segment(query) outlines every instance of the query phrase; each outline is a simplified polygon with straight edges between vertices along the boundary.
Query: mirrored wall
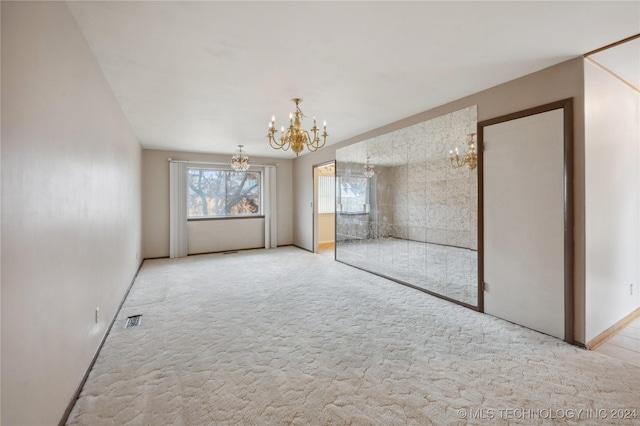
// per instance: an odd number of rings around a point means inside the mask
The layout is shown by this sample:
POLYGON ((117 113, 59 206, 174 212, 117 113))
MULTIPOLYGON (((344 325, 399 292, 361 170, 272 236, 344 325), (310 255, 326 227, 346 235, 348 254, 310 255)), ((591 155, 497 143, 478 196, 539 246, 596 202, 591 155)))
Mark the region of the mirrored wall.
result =
POLYGON ((450 165, 449 152, 457 147, 461 153, 466 152, 468 134, 476 131, 477 107, 474 106, 336 150, 336 260, 393 279, 471 306, 477 306, 477 170, 466 167, 455 168, 450 165))

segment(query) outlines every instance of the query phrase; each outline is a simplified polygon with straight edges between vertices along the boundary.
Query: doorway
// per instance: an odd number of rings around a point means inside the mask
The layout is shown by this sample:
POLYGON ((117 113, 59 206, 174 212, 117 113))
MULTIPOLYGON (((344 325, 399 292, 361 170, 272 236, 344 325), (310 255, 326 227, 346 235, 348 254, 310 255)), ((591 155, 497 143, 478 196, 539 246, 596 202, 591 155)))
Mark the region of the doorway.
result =
POLYGON ((335 161, 313 166, 314 185, 313 220, 314 227, 313 236, 313 251, 316 253, 334 253, 335 249, 335 161))

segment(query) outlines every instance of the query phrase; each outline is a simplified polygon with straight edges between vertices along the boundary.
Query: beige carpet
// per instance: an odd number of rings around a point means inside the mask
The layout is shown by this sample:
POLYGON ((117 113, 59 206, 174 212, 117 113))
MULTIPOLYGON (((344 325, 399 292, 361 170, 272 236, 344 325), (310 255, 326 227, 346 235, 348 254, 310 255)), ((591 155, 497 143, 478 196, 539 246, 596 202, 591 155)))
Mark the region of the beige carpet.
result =
POLYGON ((616 409, 640 410, 640 368, 563 343, 557 339, 472 311, 334 261, 329 256, 316 255, 291 247, 145 262, 69 419, 68 425, 219 425, 360 424, 364 425, 489 424, 573 424, 578 417, 584 424, 639 424, 640 419, 612 420, 616 409), (143 314, 141 326, 123 329, 127 315, 143 314))
POLYGON ((468 249, 394 238, 380 238, 351 241, 353 242, 338 242, 336 253, 338 261, 369 271, 399 280, 472 306, 477 306, 478 287, 477 282, 477 251, 468 249))

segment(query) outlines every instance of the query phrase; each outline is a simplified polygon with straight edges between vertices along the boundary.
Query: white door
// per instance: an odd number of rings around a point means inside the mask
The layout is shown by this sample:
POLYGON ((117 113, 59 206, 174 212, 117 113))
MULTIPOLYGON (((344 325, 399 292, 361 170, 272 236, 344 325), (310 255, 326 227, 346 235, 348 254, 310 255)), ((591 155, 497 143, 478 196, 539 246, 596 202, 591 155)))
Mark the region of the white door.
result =
POLYGON ((483 197, 484 201, 484 312, 564 340, 565 329, 564 270, 564 156, 563 109, 549 111, 484 127, 483 197))

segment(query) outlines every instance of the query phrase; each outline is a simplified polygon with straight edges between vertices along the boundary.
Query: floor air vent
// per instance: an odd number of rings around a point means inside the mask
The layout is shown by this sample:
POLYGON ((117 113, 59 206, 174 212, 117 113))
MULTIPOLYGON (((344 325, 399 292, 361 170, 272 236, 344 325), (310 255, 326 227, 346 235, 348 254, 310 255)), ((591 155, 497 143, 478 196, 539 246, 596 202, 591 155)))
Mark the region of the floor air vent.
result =
POLYGON ((141 324, 141 316, 143 315, 135 315, 127 318, 125 326, 125 328, 128 328, 137 326, 141 324))

